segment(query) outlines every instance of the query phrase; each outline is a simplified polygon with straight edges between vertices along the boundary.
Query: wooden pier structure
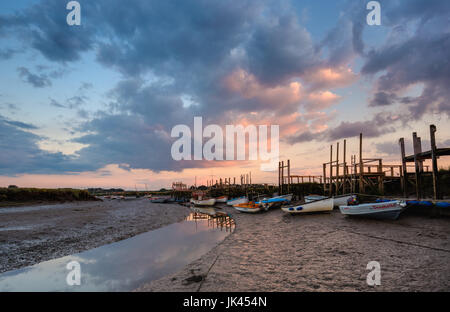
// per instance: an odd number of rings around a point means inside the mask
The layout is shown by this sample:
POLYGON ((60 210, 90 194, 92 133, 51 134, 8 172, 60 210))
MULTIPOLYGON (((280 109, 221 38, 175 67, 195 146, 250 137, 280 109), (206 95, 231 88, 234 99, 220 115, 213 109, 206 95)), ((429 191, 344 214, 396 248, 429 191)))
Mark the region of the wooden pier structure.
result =
POLYGON ((437 148, 435 138, 436 126, 430 124, 430 137, 431 149, 427 151, 422 151, 421 140, 414 131, 413 135, 413 145, 414 155, 405 156, 404 138, 400 138, 401 164, 384 164, 382 158, 363 158, 363 133, 359 134, 359 154, 351 155, 348 161, 347 156, 347 140, 343 140, 342 146, 340 142, 330 146, 330 160, 322 165, 322 176, 302 175, 293 175, 291 171, 291 164, 290 160, 279 162, 278 175, 278 182, 280 193, 289 193, 293 184, 308 183, 318 183, 322 188, 324 194, 329 196, 353 193, 384 195, 386 183, 395 183, 400 186, 404 198, 408 197, 408 189, 414 185, 416 198, 423 198, 421 181, 424 176, 431 175, 433 183, 433 200, 441 199, 439 184, 439 175, 437 161, 441 156, 450 156, 450 148, 437 148), (431 159, 431 165, 425 165, 423 161, 431 159), (341 145, 342 149, 340 154, 341 145))
POLYGON ((422 151, 421 138, 417 136, 417 132, 413 132, 413 155, 405 156, 405 145, 404 138, 399 139, 403 171, 402 178, 402 188, 404 198, 408 197, 408 188, 410 184, 414 184, 416 198, 419 199, 423 198, 422 178, 426 175, 431 173, 433 188, 433 199, 435 200, 442 199, 442 194, 440 193, 439 180, 439 174, 437 160, 442 156, 450 156, 450 148, 437 148, 436 144, 435 135, 437 129, 435 125, 430 125, 430 142, 431 148, 427 151, 422 151), (407 162, 414 162, 414 174, 407 173, 407 162), (431 160, 432 171, 429 173, 428 166, 423 165, 424 160, 431 160))

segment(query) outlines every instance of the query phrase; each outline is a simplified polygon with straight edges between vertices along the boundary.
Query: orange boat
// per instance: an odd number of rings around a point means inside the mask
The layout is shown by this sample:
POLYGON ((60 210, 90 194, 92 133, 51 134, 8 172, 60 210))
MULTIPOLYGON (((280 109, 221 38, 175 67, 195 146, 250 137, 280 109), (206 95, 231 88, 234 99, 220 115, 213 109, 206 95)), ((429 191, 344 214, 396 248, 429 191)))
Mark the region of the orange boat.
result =
POLYGON ((249 202, 247 203, 243 203, 235 205, 233 205, 234 208, 239 211, 242 212, 252 213, 256 213, 263 210, 266 210, 264 206, 261 204, 257 204, 254 202, 249 202))

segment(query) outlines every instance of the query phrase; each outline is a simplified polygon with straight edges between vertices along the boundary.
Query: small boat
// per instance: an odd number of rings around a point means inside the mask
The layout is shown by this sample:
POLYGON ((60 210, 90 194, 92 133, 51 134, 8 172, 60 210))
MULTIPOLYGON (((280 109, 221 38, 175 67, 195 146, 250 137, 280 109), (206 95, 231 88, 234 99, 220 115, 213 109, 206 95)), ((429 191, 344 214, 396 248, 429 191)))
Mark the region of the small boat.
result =
POLYGON ((311 202, 298 205, 294 205, 285 207, 281 207, 284 212, 293 213, 317 212, 328 211, 332 211, 334 206, 333 202, 333 198, 325 198, 327 199, 318 200, 311 202))
POLYGON ((333 199, 334 207, 344 206, 347 205, 348 201, 352 196, 353 195, 342 195, 340 196, 334 196, 333 199))
POLYGON ((253 202, 250 202, 246 203, 242 203, 234 205, 233 206, 235 209, 241 212, 251 213, 255 213, 259 212, 263 210, 266 210, 264 206, 261 204, 253 202))
POLYGON ((284 199, 289 202, 292 200, 293 194, 288 194, 284 195, 276 196, 272 197, 272 199, 284 199))
POLYGON ((216 200, 217 203, 226 203, 228 200, 228 196, 219 196, 221 197, 217 197, 216 200))
POLYGON ((342 214, 352 216, 361 216, 378 218, 387 219, 397 219, 406 206, 406 203, 403 201, 396 200, 387 201, 376 203, 371 203, 349 206, 340 206, 339 208, 342 214))
MULTIPOLYGON (((328 198, 327 196, 317 195, 308 195, 304 197, 305 202, 307 203, 319 200, 322 200, 328 198)), ((346 205, 346 202, 345 203, 346 205)))
POLYGON ((211 207, 191 207, 191 210, 197 213, 205 214, 211 216, 215 216, 217 213, 215 209, 211 207))
POLYGON ((239 204, 248 203, 249 201, 247 197, 245 196, 241 196, 243 197, 234 198, 227 201, 227 205, 232 206, 239 204))
POLYGON ((156 197, 152 198, 150 198, 150 202, 155 203, 166 203, 168 200, 168 198, 161 197, 157 198, 159 197, 154 198, 156 197))
POLYGON ((205 199, 191 199, 191 203, 192 203, 197 206, 212 206, 216 203, 216 199, 214 198, 207 198, 205 199))
POLYGON ((256 204, 263 204, 267 211, 270 208, 277 208, 281 206, 283 204, 289 203, 289 200, 285 198, 279 197, 276 197, 272 198, 264 198, 260 201, 256 202, 256 204))

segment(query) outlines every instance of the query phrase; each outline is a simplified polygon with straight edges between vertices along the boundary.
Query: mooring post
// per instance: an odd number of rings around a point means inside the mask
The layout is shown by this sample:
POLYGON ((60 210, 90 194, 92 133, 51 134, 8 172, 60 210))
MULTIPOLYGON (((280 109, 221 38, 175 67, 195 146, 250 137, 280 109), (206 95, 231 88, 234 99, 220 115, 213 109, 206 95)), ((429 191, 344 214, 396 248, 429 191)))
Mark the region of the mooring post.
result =
POLYGON ((338 195, 340 187, 339 169, 339 142, 337 142, 336 155, 336 182, 335 180, 336 186, 336 195, 338 195))
POLYGON ((399 141, 401 151, 402 167, 402 183, 403 197, 406 198, 407 196, 407 172, 406 161, 404 138, 400 138, 399 141))
POLYGON ((345 194, 346 192, 347 174, 346 156, 346 141, 344 138, 343 153, 343 163, 344 169, 343 173, 344 175, 343 186, 342 184, 343 188, 342 194, 345 194))
POLYGON ((282 161, 281 170, 281 184, 280 195, 284 194, 283 193, 284 179, 284 161, 282 161))
POLYGON ((288 195, 290 192, 290 179, 291 181, 290 172, 290 159, 288 159, 287 162, 287 172, 288 178, 287 193, 288 195))
POLYGON ((432 167, 433 189, 433 197, 435 200, 441 198, 440 194, 439 185, 439 175, 437 161, 436 149, 435 133, 437 130, 435 125, 430 125, 430 139, 431 145, 432 167))
POLYGON ((413 131, 413 143, 414 157, 415 169, 416 189, 416 195, 417 199, 421 199, 421 176, 420 172, 419 159, 418 160, 419 154, 419 148, 418 144, 417 133, 413 131))
POLYGON ((330 149, 330 172, 329 179, 330 177, 329 190, 329 196, 332 196, 332 191, 333 185, 332 187, 333 168, 333 164, 332 153, 333 147, 331 144, 330 149))
POLYGON ((359 176, 359 191, 360 193, 364 193, 365 191, 363 177, 364 170, 363 166, 362 147, 362 133, 360 133, 360 137, 359 152, 359 171, 360 169, 359 176))
POLYGON ((323 166, 323 193, 325 196, 326 190, 326 163, 324 163, 323 166))

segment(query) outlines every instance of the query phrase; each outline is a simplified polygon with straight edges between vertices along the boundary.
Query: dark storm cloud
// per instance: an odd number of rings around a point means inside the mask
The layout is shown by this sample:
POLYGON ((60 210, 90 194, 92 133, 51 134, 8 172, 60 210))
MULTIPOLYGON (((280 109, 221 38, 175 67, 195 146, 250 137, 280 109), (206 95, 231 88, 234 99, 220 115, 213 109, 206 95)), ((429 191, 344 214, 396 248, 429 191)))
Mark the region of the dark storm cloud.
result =
POLYGON ((37 128, 33 125, 17 121, 9 120, 0 115, 0 174, 5 175, 12 175, 24 173, 53 173, 75 171, 80 171, 92 169, 91 166, 85 165, 71 157, 65 155, 61 153, 52 153, 40 149, 38 143, 42 138, 25 130, 32 130, 37 128))
POLYGON ((403 121, 402 117, 394 117, 389 113, 384 112, 376 114, 371 120, 350 122, 344 121, 336 126, 319 133, 305 132, 299 135, 287 138, 287 142, 292 144, 315 140, 316 141, 331 141, 358 136, 361 132, 366 138, 374 138, 389 133, 395 132, 395 125, 397 125, 403 121))
POLYGON ((249 56, 249 67, 252 73, 256 75, 263 83, 275 84, 286 79, 301 75, 307 71, 320 63, 318 56, 315 51, 312 39, 306 29, 299 25, 296 16, 292 15, 278 17, 276 24, 268 19, 267 24, 263 24, 258 27, 253 34, 246 48, 249 56))
MULTIPOLYGON (((386 108, 395 103, 407 106, 414 117, 419 117, 426 111, 448 112, 449 84, 449 64, 448 13, 449 1, 410 1, 404 2, 382 1, 383 25, 397 31, 397 40, 390 40, 375 50, 363 41, 365 26, 366 2, 351 2, 337 24, 322 41, 316 45, 291 8, 282 6, 276 1, 159 1, 137 0, 127 3, 117 0, 80 1, 82 9, 82 26, 72 27, 67 25, 65 3, 58 0, 45 0, 28 9, 8 16, 0 15, 0 31, 2 35, 11 34, 31 46, 50 61, 64 64, 79 60, 86 51, 94 53, 98 62, 123 74, 123 79, 109 93, 107 112, 96 112, 93 120, 84 122, 77 130, 86 134, 75 141, 89 146, 80 150, 77 164, 68 158, 66 168, 57 160, 54 167, 46 164, 41 168, 65 171, 75 168, 99 168, 111 163, 129 164, 131 168, 147 168, 155 170, 181 170, 187 164, 170 161, 170 128, 176 124, 191 124, 194 116, 202 116, 210 123, 220 123, 253 111, 274 112, 273 119, 298 110, 298 102, 287 106, 230 92, 221 84, 235 69, 243 69, 253 80, 250 85, 262 91, 264 87, 281 86, 294 77, 309 83, 303 76, 319 68, 345 67, 359 54, 363 59, 362 75, 376 78, 377 85, 371 105, 386 108), (402 89, 421 82, 424 87, 422 94, 416 97, 401 94, 402 89), (415 27, 413 33, 404 31, 399 25, 410 23, 415 27), (150 75, 156 82, 147 80, 150 75)), ((392 123, 398 124, 402 120, 392 120, 384 113, 364 121, 342 122, 335 127, 318 134, 309 132, 300 133, 288 139, 291 143, 315 140, 334 140, 357 135, 362 131, 366 137, 375 137, 394 131, 392 123)), ((51 99, 51 106, 77 109, 81 116, 87 117, 87 111, 79 107, 88 103, 88 98, 81 93, 61 102, 51 99)), ((26 81, 36 86, 44 86, 51 84, 49 72, 31 73, 26 67, 18 71, 26 81)), ((334 85, 316 83, 318 90, 334 85)), ((190 162, 187 166, 201 166, 205 164, 190 162)), ((31 136, 27 141, 36 142, 39 138, 31 136)), ((65 156, 50 154, 63 161, 65 156)), ((80 92, 91 86, 80 86, 80 92)))
POLYGON ((371 101, 371 106, 384 106, 398 103, 407 106, 411 118, 419 119, 426 113, 443 113, 450 117, 450 112, 448 104, 450 79, 450 33, 448 16, 450 15, 450 1, 434 1, 414 0, 406 3, 389 1, 381 3, 383 12, 386 16, 385 23, 392 28, 391 39, 380 47, 369 51, 365 54, 366 59, 361 71, 364 75, 373 76, 378 73, 382 73, 376 81, 377 89, 371 101), (410 86, 418 86, 422 92, 416 96, 405 96, 401 94, 410 86), (404 25, 415 25, 413 31, 407 31, 404 25))

